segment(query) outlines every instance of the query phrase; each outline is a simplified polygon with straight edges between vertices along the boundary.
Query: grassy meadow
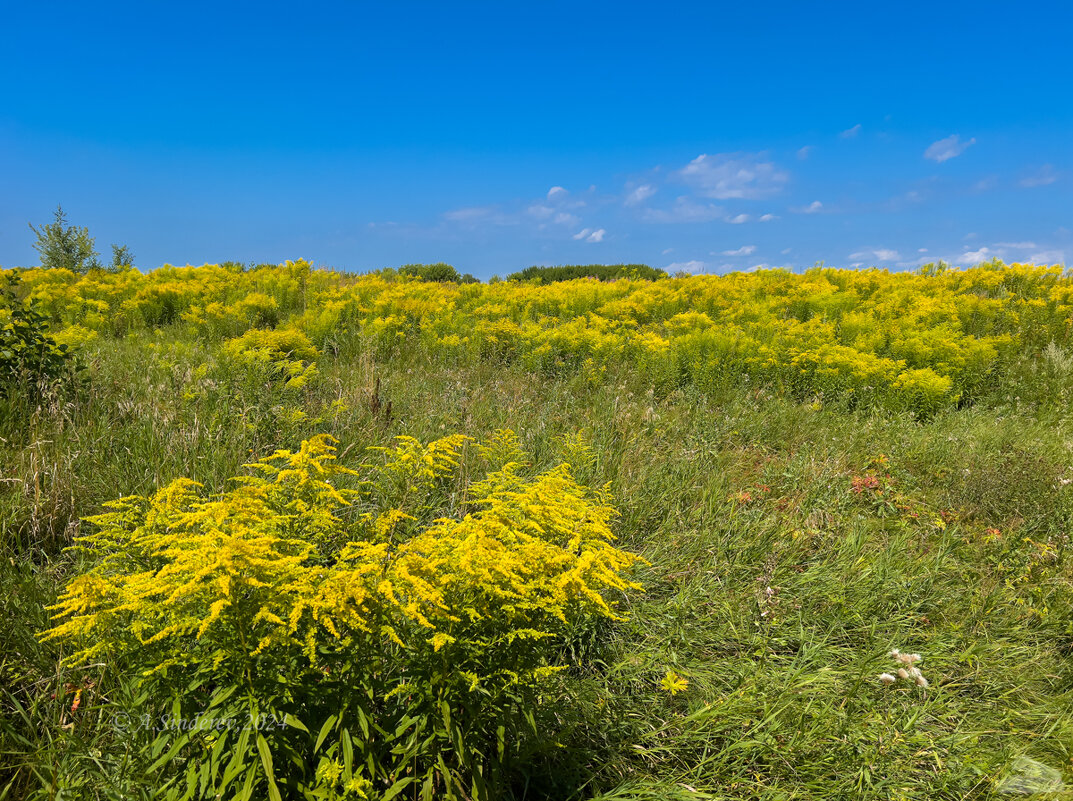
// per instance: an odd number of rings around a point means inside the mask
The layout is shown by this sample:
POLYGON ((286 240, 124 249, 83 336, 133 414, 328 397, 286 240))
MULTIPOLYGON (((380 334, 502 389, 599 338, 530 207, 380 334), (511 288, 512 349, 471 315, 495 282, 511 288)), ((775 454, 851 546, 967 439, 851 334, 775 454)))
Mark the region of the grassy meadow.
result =
POLYGON ((110 271, 21 270, 0 304, 0 326, 10 338, 32 309, 52 366, 0 350, 0 568, 0 799, 280 798, 285 799, 965 799, 1049 789, 1048 798, 1073 797, 1073 743, 1073 279, 1059 268, 993 263, 962 271, 934 265, 912 274, 832 269, 672 278, 623 270, 612 280, 531 274, 485 284, 438 270, 339 274, 288 264, 110 271))

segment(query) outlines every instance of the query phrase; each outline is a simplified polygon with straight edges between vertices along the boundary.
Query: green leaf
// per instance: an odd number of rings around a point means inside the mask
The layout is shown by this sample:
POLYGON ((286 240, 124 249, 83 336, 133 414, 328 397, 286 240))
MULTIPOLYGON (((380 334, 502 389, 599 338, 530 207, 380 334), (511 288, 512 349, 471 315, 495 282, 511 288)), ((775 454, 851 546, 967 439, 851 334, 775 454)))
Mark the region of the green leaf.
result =
POLYGON ((352 772, 353 762, 353 747, 351 737, 347 729, 343 729, 341 735, 341 743, 345 770, 349 773, 352 772))
POLYGON ((265 773, 268 785, 269 795, 270 801, 281 801, 281 796, 274 777, 272 756, 270 748, 263 735, 258 734, 256 740, 256 744, 265 773))
POLYGON ((243 786, 241 790, 235 797, 235 801, 249 801, 253 793, 255 776, 256 774, 255 767, 251 765, 246 774, 246 778, 243 786))
POLYGON ((320 749, 324 741, 327 737, 331 729, 335 724, 337 720, 337 715, 332 715, 323 723, 314 747, 314 753, 317 753, 320 749))
POLYGON ((292 728, 296 728, 308 734, 311 733, 307 727, 298 719, 288 713, 284 717, 284 725, 292 728))
POLYGON ((407 777, 392 784, 380 797, 381 801, 390 801, 398 795, 411 784, 416 781, 416 777, 407 777))

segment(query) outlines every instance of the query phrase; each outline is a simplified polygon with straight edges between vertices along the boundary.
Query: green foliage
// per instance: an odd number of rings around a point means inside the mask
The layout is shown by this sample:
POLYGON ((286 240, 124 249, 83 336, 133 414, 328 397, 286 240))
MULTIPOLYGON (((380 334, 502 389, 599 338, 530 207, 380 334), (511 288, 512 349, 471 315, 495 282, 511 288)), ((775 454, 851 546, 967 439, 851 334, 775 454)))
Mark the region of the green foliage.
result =
POLYGON ((89 236, 88 228, 69 225, 61 206, 58 206, 54 214, 54 221, 38 228, 31 224, 30 227, 37 237, 34 247, 40 254, 42 267, 48 269, 64 269, 79 273, 85 273, 91 269, 100 267, 99 257, 94 248, 94 238, 89 236))
POLYGON ((50 334, 48 319, 34 304, 25 302, 17 296, 18 272, 11 272, 6 277, 6 285, 0 289, 0 395, 10 392, 17 387, 32 391, 44 384, 52 384, 71 374, 78 364, 67 344, 58 344, 50 334))
POLYGON ((664 270, 641 264, 633 264, 605 265, 597 264, 595 265, 533 266, 508 275, 506 280, 521 281, 534 281, 540 285, 583 278, 595 278, 601 281, 610 281, 622 278, 649 280, 655 280, 666 278, 667 274, 664 270))
POLYGON ((453 266, 443 263, 433 264, 409 264, 399 268, 398 273, 404 276, 413 277, 423 281, 438 282, 449 282, 458 283, 463 282, 463 278, 453 266))
POLYGON ((466 437, 453 436, 425 445, 405 437, 355 490, 339 486, 353 471, 338 467, 330 439, 321 436, 257 462, 233 490, 205 499, 190 480, 178 480, 149 498, 129 497, 109 504, 110 511, 89 520, 100 529, 79 541, 94 567, 71 582, 57 605, 57 625, 46 635, 80 648, 67 661, 80 666, 107 656, 129 659, 142 676, 143 703, 126 713, 137 719, 168 708, 180 719, 273 721, 272 735, 234 739, 216 725, 171 739, 160 776, 164 788, 182 774, 195 783, 201 766, 210 766, 194 797, 211 799, 234 791, 242 780, 272 798, 284 782, 312 798, 329 797, 339 781, 390 796, 417 782, 421 798, 495 798, 519 754, 549 744, 551 733, 537 728, 540 700, 559 689, 557 655, 571 630, 592 617, 618 618, 603 593, 636 588, 619 575, 637 559, 611 546, 610 510, 599 496, 574 481, 567 466, 525 477, 518 462, 491 465, 486 477, 463 488, 464 515, 450 520, 429 504, 440 484, 457 473, 466 437), (354 508, 364 510, 347 525, 342 516, 354 508), (385 507, 388 498, 404 505, 385 507))
POLYGON ((111 269, 114 270, 128 269, 133 267, 134 260, 134 256, 130 248, 126 245, 111 244, 112 256, 111 269))
MULTIPOLYGON (((51 337, 84 344, 92 380, 86 392, 48 395, 0 414, 0 759, 0 799, 155 799, 172 796, 271 797, 270 774, 282 799, 446 795, 485 764, 488 794, 507 799, 964 799, 996 796, 1027 759, 1073 780, 1073 550, 1071 278, 1059 268, 995 265, 922 274, 820 270, 641 281, 463 284, 329 273, 296 263, 248 270, 230 266, 111 272, 23 271, 16 294, 52 322, 51 337), (467 564, 502 569, 500 589, 536 560, 509 539, 548 507, 538 495, 573 504, 561 463, 578 486, 592 487, 588 507, 614 506, 620 546, 647 559, 635 577, 647 592, 607 593, 622 621, 592 613, 501 650, 464 614, 462 627, 433 604, 429 630, 375 588, 364 598, 390 618, 402 643, 336 624, 335 603, 318 611, 343 638, 338 639, 308 611, 290 632, 297 582, 274 581, 291 569, 316 593, 364 561, 341 557, 349 541, 384 546, 383 571, 397 573, 405 554, 453 577, 440 590, 450 611, 504 598, 464 591, 464 543, 490 533, 508 547, 467 564), (103 648, 87 664, 70 664, 75 639, 37 640, 71 581, 111 566, 104 576, 129 604, 101 618, 103 648), (474 700, 455 664, 482 677, 537 654, 537 667, 562 667, 535 684, 480 684, 474 700), (338 438, 338 460, 300 471, 273 455, 326 433, 338 438), (929 685, 882 679, 894 647, 917 654, 929 685), (245 680, 238 631, 273 636, 245 680), (118 531, 106 555, 66 549, 78 536, 118 531), (235 574, 231 600, 198 638, 228 569, 235 574), (414 675, 435 675, 439 693, 388 693, 414 675), (497 506, 473 504, 473 488, 500 473, 497 506), (290 389, 286 370, 315 367, 316 379, 290 389), (79 520, 104 513, 130 517, 101 529, 79 520), (291 540, 310 553, 298 566, 286 560, 291 540), (133 624, 147 641, 171 622, 185 626, 143 646, 133 624), (135 607, 134 589, 164 589, 135 607), (128 509, 105 506, 117 496, 138 496, 128 509), (308 631, 316 628, 314 664, 305 649, 308 631), (262 606, 285 622, 254 621, 262 606), (322 481, 346 501, 325 502, 322 481)), ((540 612, 520 603, 501 618, 520 627, 540 612)))

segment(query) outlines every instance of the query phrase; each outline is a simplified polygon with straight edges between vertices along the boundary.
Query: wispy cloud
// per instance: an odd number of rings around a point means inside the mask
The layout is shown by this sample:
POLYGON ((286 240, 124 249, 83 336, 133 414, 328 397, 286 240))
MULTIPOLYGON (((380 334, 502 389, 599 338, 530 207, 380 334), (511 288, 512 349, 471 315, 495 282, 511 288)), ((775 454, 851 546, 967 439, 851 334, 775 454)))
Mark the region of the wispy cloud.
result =
POLYGON ((796 151, 796 157, 800 160, 807 160, 811 153, 814 147, 810 145, 807 145, 800 148, 796 151))
POLYGON ((470 225, 483 224, 506 225, 516 224, 518 220, 504 213, 499 207, 494 205, 484 206, 467 207, 445 212, 442 217, 449 222, 470 225))
POLYGON ((991 251, 988 247, 982 247, 974 251, 966 251, 962 253, 958 260, 961 264, 972 265, 995 258, 996 254, 991 251))
POLYGON ((575 228, 582 222, 581 217, 572 212, 585 208, 587 204, 583 198, 572 196, 568 190, 561 186, 552 186, 542 198, 523 204, 517 201, 507 204, 494 204, 453 209, 442 214, 442 221, 450 227, 474 230, 481 228, 515 226, 535 226, 535 231, 550 231, 556 226, 575 228))
POLYGON ((857 124, 839 133, 839 137, 843 139, 849 139, 856 138, 859 134, 862 128, 861 124, 857 124))
POLYGON ((763 160, 762 154, 735 153, 725 154, 701 154, 678 172, 681 179, 694 186, 699 195, 715 199, 759 199, 772 196, 780 192, 789 179, 788 173, 776 166, 773 162, 763 160))
POLYGON ((750 255, 756 251, 756 245, 746 245, 739 248, 731 250, 726 250, 722 251, 722 255, 729 256, 745 256, 750 255))
POLYGON ((759 216, 758 219, 761 222, 767 222, 777 220, 778 216, 770 213, 766 213, 759 216))
POLYGON ((1058 175, 1052 164, 1045 164, 1040 169, 1029 175, 1021 179, 1019 183, 1022 187, 1031 188, 1048 185, 1053 183, 1058 180, 1058 175))
POLYGON ((790 211, 799 214, 814 214, 821 213, 824 209, 823 203, 818 200, 816 200, 805 206, 791 207, 790 211))
POLYGON ((856 252, 849 255, 849 258, 853 260, 865 260, 872 258, 881 262, 887 262, 896 261, 900 258, 900 254, 896 250, 884 248, 876 248, 856 252))
POLYGON ((628 191, 624 200, 625 205, 630 206, 638 205, 654 195, 658 190, 650 184, 642 184, 628 191))
POLYGON ((529 206, 526 212, 532 218, 557 224, 573 225, 580 221, 576 215, 563 211, 547 205, 538 203, 529 206))
POLYGON ((1028 259, 1030 263, 1041 265, 1066 264, 1066 258, 1064 250, 1051 249, 1053 250, 1044 250, 1030 255, 1028 259))
POLYGON ((664 223, 695 223, 712 221, 723 216, 724 212, 723 208, 714 204, 698 202, 687 196, 679 196, 670 209, 646 208, 641 219, 647 222, 664 223))
POLYGON ((930 145, 924 152, 924 158, 940 163, 961 155, 965 150, 976 142, 975 137, 966 141, 961 140, 959 135, 955 134, 948 137, 938 140, 930 145))
POLYGON ((669 264, 664 268, 667 272, 672 274, 676 272, 687 272, 693 274, 697 274, 705 271, 707 266, 705 262, 698 260, 691 260, 682 262, 676 262, 669 264))
POLYGON ((607 232, 603 228, 595 229, 585 228, 572 236, 573 240, 582 240, 589 243, 597 243, 602 242, 607 232))
POLYGON ((742 224, 750 221, 751 217, 745 213, 739 213, 739 214, 725 218, 725 222, 732 224, 742 224))

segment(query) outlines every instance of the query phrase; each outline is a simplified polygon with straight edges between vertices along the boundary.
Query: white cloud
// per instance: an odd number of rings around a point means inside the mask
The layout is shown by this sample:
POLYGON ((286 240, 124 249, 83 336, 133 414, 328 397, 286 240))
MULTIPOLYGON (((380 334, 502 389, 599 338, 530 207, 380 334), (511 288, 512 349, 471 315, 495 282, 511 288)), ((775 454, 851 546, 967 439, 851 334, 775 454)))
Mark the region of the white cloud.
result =
POLYGON ((930 145, 924 152, 924 158, 941 163, 958 156, 976 142, 975 138, 962 142, 959 135, 955 134, 948 137, 938 140, 930 145))
POLYGON ((736 249, 722 251, 722 255, 729 256, 745 256, 750 255, 756 251, 756 245, 746 245, 736 249))
POLYGON ((778 216, 770 213, 766 213, 757 218, 761 222, 765 222, 772 221, 778 219, 778 216))
POLYGON ((769 197, 781 191, 788 179, 788 174, 769 161, 761 161, 761 154, 701 154, 678 172, 679 177, 697 188, 698 195, 716 199, 755 199, 769 197))
POLYGON ((857 137, 862 128, 861 124, 857 124, 843 131, 838 136, 843 139, 849 139, 857 137))
POLYGON ((1029 263, 1041 265, 1065 264, 1065 252, 1061 250, 1045 250, 1028 256, 1029 263))
POLYGON ((999 248, 1022 249, 1030 250, 1038 247, 1036 243, 1028 241, 1024 241, 1020 242, 1003 242, 995 243, 995 247, 999 248))
POLYGON ((1025 177, 1019 182, 1022 187, 1031 188, 1048 185, 1053 183, 1058 180, 1058 175, 1052 164, 1046 164, 1033 174, 1025 177))
POLYGON ((750 215, 743 213, 730 217, 726 218, 725 222, 732 224, 742 224, 750 220, 750 215))
POLYGON ((564 196, 569 193, 563 186, 553 186, 547 191, 546 199, 551 200, 557 197, 564 196))
MULTIPOLYGON (((549 221, 555 224, 573 226, 580 222, 580 218, 573 214, 561 211, 543 204, 536 203, 530 206, 526 211, 528 215, 538 220, 549 221)), ((539 227, 544 228, 543 224, 539 227)))
POLYGON ((824 208, 822 202, 816 200, 806 206, 794 207, 790 209, 792 212, 802 214, 814 214, 822 212, 824 208))
POLYGON ((895 261, 900 258, 900 254, 894 250, 881 248, 855 252, 850 254, 848 258, 854 260, 858 260, 854 266, 860 266, 862 260, 868 260, 873 257, 878 261, 895 261))
POLYGON ((475 222, 488 219, 496 214, 496 208, 492 206, 486 206, 482 207, 468 207, 446 212, 444 218, 453 222, 475 222))
POLYGON ((918 253, 926 253, 928 252, 928 248, 925 248, 921 247, 923 248, 918 248, 918 253))
POLYGON ((606 234, 605 229, 595 229, 585 228, 572 236, 573 240, 583 240, 590 243, 598 243, 602 241, 606 234))
POLYGON ((922 265, 934 262, 934 259, 927 257, 921 257, 919 258, 907 261, 901 261, 894 264, 898 268, 903 269, 922 266, 922 265))
POLYGON ((657 192, 656 188, 649 184, 644 184, 635 188, 627 194, 624 201, 625 205, 631 206, 640 204, 657 192))
POLYGON ((799 160, 806 160, 810 155, 814 147, 810 145, 807 145, 800 148, 796 151, 796 155, 799 160))
POLYGON ((673 252, 674 248, 667 248, 662 251, 662 255, 667 255, 673 252))
POLYGON ((724 211, 722 207, 706 203, 700 203, 686 196, 679 196, 671 209, 665 209, 645 208, 641 219, 648 222, 665 223, 690 223, 707 222, 717 219, 723 215, 724 211))
POLYGON ((488 205, 462 208, 449 211, 443 214, 443 219, 447 222, 463 226, 474 227, 485 225, 504 226, 511 226, 519 224, 523 218, 520 212, 514 212, 508 213, 504 211, 497 205, 488 205))
POLYGON ((959 262, 971 265, 984 261, 988 261, 996 255, 988 248, 984 246, 975 251, 966 251, 959 257, 959 262))
POLYGON ((555 214, 555 209, 542 204, 532 204, 527 210, 528 214, 538 219, 545 219, 555 214))
POLYGON ((683 262, 676 262, 669 264, 664 268, 667 272, 672 274, 676 272, 682 271, 694 274, 700 273, 706 270, 706 263, 698 260, 690 260, 683 262))

